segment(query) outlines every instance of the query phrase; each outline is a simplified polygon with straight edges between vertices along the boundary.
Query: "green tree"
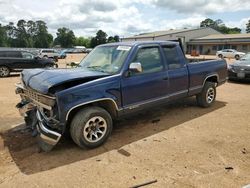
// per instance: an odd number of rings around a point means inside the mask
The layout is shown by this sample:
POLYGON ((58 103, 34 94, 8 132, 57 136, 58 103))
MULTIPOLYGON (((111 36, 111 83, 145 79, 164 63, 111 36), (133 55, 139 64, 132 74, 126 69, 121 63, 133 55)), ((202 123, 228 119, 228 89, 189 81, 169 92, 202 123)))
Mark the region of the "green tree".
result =
POLYGON ((250 33, 250 20, 248 20, 248 23, 246 25, 246 33, 250 33))
POLYGON ((56 35, 57 33, 57 36, 54 41, 54 44, 58 45, 62 45, 60 46, 66 48, 71 47, 75 44, 75 40, 76 38, 73 31, 67 28, 63 27, 58 29, 56 35))
POLYGON ((115 35, 114 38, 115 42, 119 42, 120 41, 120 37, 117 35, 115 35))
POLYGON ((224 34, 232 34, 241 33, 241 29, 236 27, 232 28, 226 26, 221 19, 215 20, 215 21, 209 18, 208 18, 204 20, 200 23, 200 27, 210 27, 224 34))
POLYGON ((46 24, 44 21, 38 20, 40 21, 36 21, 33 29, 33 25, 31 28, 30 26, 31 31, 35 34, 32 35, 34 44, 34 47, 39 48, 47 48, 51 46, 53 42, 53 37, 50 33, 49 35, 46 24))
POLYGON ((117 42, 121 41, 120 40, 119 36, 117 35, 113 36, 109 36, 107 40, 108 43, 117 42))
POLYGON ((13 22, 9 22, 9 24, 5 26, 4 26, 6 31, 7 37, 7 41, 9 42, 7 42, 9 47, 15 47, 16 45, 16 28, 13 22))
POLYGON ((4 47, 8 46, 7 34, 6 29, 7 28, 3 27, 0 23, 0 47, 4 47))
POLYGON ((217 25, 215 21, 209 18, 208 18, 204 20, 200 23, 200 27, 212 27, 212 28, 216 26, 217 25))
POLYGON ((107 35, 104 31, 100 30, 96 33, 96 36, 92 38, 90 44, 91 42, 91 47, 93 48, 98 45, 107 43, 107 35))
POLYGON ((16 47, 31 47, 32 44, 30 44, 29 35, 27 32, 26 28, 27 24, 26 26, 26 21, 24 20, 19 20, 17 23, 16 31, 15 33, 16 43, 16 47))
POLYGON ((84 47, 89 48, 90 46, 90 40, 92 39, 88 38, 80 37, 76 37, 75 44, 75 46, 86 46, 84 47))
POLYGON ((113 36, 109 36, 107 40, 108 43, 116 42, 115 41, 113 36))

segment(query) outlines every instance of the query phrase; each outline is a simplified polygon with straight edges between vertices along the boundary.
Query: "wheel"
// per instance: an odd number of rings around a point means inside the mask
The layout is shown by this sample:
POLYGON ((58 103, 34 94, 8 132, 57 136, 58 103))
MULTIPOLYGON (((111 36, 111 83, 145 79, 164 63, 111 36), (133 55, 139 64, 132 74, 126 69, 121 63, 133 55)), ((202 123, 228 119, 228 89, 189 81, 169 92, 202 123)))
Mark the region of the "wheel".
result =
POLYGON ((199 106, 203 107, 207 107, 211 106, 214 102, 216 97, 216 90, 215 83, 210 82, 206 82, 203 88, 201 93, 196 96, 197 102, 199 106))
POLYGON ((239 55, 235 55, 235 59, 238 60, 240 59, 240 56, 239 55))
POLYGON ((54 68, 55 65, 51 64, 46 64, 45 67, 46 68, 50 69, 48 68, 54 68))
POLYGON ((10 69, 8 67, 4 66, 0 66, 0 77, 8 77, 10 74, 10 69))
POLYGON ((223 55, 221 54, 218 55, 219 58, 223 58, 223 55))
POLYGON ((88 107, 79 111, 74 117, 71 123, 70 128, 70 133, 72 138, 74 142, 82 148, 95 148, 101 145, 107 140, 110 135, 112 131, 113 126, 112 123, 112 119, 110 115, 107 111, 102 108, 98 107, 88 107))

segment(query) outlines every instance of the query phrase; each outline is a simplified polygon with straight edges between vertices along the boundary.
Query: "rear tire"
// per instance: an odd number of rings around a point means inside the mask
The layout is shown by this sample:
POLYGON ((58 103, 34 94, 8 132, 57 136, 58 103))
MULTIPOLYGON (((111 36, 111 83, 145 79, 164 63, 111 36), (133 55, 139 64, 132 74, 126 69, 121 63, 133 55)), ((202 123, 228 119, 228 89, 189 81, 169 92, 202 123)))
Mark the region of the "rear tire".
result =
POLYGON ((240 56, 239 55, 235 55, 235 59, 238 60, 240 59, 240 56))
POLYGON ((205 107, 210 107, 214 102, 216 98, 216 90, 215 83, 211 82, 206 82, 203 88, 201 93, 196 96, 197 104, 202 107, 207 108, 205 107))
POLYGON ((88 107, 79 111, 74 117, 71 123, 70 129, 70 133, 73 141, 79 146, 82 148, 95 148, 103 144, 107 140, 111 133, 113 128, 112 119, 110 115, 107 111, 102 108, 98 107, 88 107))
POLYGON ((8 77, 10 74, 10 69, 8 67, 4 66, 0 66, 0 77, 8 77))
POLYGON ((220 54, 217 56, 222 59, 224 57, 222 56, 224 55, 220 54))
POLYGON ((45 68, 50 69, 50 68, 54 68, 54 65, 52 64, 47 64, 46 63, 45 68))

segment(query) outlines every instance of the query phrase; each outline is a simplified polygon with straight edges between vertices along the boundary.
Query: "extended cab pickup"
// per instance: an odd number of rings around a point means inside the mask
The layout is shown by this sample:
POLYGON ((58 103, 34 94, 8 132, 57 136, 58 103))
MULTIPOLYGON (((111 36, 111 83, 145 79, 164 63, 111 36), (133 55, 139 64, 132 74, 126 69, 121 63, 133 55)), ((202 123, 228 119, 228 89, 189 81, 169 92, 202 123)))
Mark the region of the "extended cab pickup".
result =
POLYGON ((46 70, 42 69, 24 70, 21 75, 21 83, 17 85, 16 93, 21 95, 22 100, 17 106, 20 112, 25 118, 26 124, 33 129, 33 134, 39 138, 39 144, 43 150, 48 151, 52 149, 58 142, 64 133, 69 130, 72 138, 76 144, 82 147, 94 148, 104 143, 111 133, 113 120, 129 114, 168 102, 172 100, 196 95, 198 105, 204 107, 208 107, 214 103, 216 96, 216 87, 220 85, 226 81, 227 71, 227 66, 225 60, 215 60, 192 63, 188 63, 178 42, 162 41, 154 41, 152 42, 140 42, 116 43, 101 45, 97 47, 81 61, 79 68, 71 69, 60 69, 46 70))

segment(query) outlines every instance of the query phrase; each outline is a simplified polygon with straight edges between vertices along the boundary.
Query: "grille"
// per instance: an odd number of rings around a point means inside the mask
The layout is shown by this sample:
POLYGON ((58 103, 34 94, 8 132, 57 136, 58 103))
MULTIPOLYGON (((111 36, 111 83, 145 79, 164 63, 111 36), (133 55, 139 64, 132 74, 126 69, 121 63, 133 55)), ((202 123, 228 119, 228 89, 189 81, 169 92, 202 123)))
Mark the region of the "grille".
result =
POLYGON ((52 97, 46 96, 33 91, 32 90, 24 89, 23 92, 24 95, 28 98, 35 102, 40 102, 38 103, 44 104, 50 106, 54 106, 55 102, 55 99, 52 97))

